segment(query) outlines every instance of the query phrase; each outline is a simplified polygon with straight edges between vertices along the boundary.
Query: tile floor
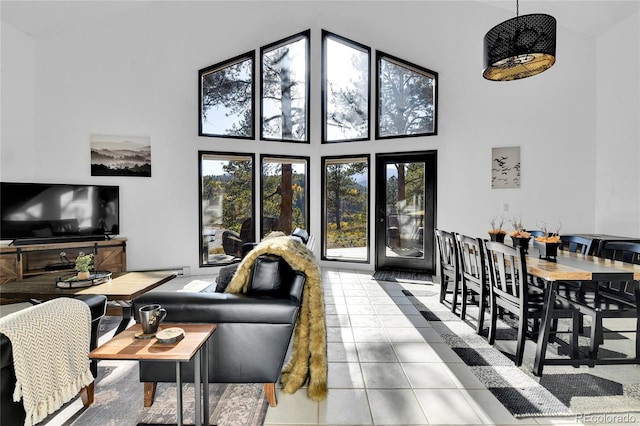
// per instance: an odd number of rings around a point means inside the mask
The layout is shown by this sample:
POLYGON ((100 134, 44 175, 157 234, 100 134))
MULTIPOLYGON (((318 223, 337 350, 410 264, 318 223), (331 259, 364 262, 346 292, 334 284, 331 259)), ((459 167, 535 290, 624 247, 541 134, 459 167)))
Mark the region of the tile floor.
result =
MULTIPOLYGON (((325 293, 329 374, 329 394, 327 400, 319 403, 309 399, 304 388, 292 395, 278 391, 278 407, 268 409, 265 425, 474 425, 497 424, 504 425, 585 424, 572 417, 515 419, 483 386, 402 293, 403 289, 439 290, 439 286, 374 281, 369 272, 322 268, 325 293)), ((625 424, 640 424, 640 413, 630 417, 638 422, 625 424)))

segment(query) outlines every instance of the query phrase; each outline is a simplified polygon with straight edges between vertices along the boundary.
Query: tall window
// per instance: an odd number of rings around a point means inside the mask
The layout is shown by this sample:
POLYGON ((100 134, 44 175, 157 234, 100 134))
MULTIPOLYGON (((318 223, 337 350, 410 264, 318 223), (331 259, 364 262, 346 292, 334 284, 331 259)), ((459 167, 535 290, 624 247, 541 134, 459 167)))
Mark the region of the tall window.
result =
POLYGON ((201 255, 200 266, 211 266, 232 263, 241 258, 242 243, 255 241, 253 213, 254 185, 254 154, 242 154, 218 152, 207 152, 199 151, 200 187, 200 220, 201 238, 200 251, 201 255))
POLYGON ((323 30, 322 45, 322 63, 323 67, 322 90, 323 142, 337 142, 363 140, 369 139, 370 83, 370 48, 323 30))
POLYGON ((309 142, 309 117, 308 113, 309 95, 309 62, 310 30, 304 32, 261 48, 261 74, 262 78, 261 109, 262 113, 261 128, 261 138, 265 140, 275 140, 293 142, 309 142))
POLYGON ((323 210, 324 214, 322 232, 322 259, 335 260, 368 262, 369 258, 368 232, 369 226, 369 216, 368 212, 369 198, 369 156, 360 156, 356 157, 322 157, 323 210))
POLYGON ((261 160, 262 166, 262 202, 261 211, 262 223, 260 236, 262 237, 273 231, 281 231, 288 235, 297 227, 309 230, 308 216, 309 206, 308 194, 309 182, 309 175, 308 168, 309 158, 303 157, 286 157, 262 156, 261 160))
POLYGON ((255 51, 252 51, 221 63, 206 68, 199 71, 200 95, 200 118, 199 135, 204 136, 215 136, 245 138, 254 138, 254 68, 255 51))
POLYGON ((437 93, 437 73, 378 51, 377 56, 377 96, 376 139, 389 138, 403 136, 416 136, 433 135, 437 133, 436 119, 437 93))

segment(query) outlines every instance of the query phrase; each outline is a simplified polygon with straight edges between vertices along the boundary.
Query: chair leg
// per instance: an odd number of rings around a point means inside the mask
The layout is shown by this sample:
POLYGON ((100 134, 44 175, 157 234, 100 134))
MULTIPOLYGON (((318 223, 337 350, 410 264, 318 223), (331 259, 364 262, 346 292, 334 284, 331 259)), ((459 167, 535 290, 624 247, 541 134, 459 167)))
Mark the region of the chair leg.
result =
POLYGON ((443 303, 445 299, 448 285, 448 277, 443 273, 441 277, 441 286, 440 299, 440 303, 443 303))
POLYGON ((462 286, 462 292, 461 297, 462 295, 462 301, 460 318, 463 320, 466 318, 467 298, 467 286, 464 280, 463 279, 462 286))
POLYGON ((84 387, 80 390, 80 394, 82 402, 84 407, 88 407, 89 406, 94 402, 95 382, 91 382, 88 386, 84 387))
POLYGON ((518 332, 517 345, 515 357, 515 365, 520 366, 522 365, 524 350, 527 321, 525 315, 520 315, 518 322, 518 328, 519 326, 518 332))
POLYGON ((572 358, 576 359, 579 357, 579 353, 578 338, 580 325, 582 324, 582 316, 579 312, 575 312, 572 316, 572 344, 571 342, 572 350, 572 358))
POLYGON ((147 407, 151 407, 154 401, 157 383, 155 382, 144 382, 144 407, 149 408, 147 407))
POLYGON ((451 312, 455 314, 456 312, 457 304, 457 300, 459 288, 459 283, 457 279, 453 277, 453 294, 452 301, 451 312))
POLYGON ((266 398, 268 402, 271 407, 276 407, 277 405, 277 400, 276 396, 275 383, 265 383, 264 386, 264 390, 266 398))
POLYGON ((594 315, 592 320, 590 342, 590 358, 594 360, 597 359, 597 354, 601 341, 603 340, 602 319, 599 315, 594 315))
POLYGON ((479 308, 478 321, 477 328, 476 330, 478 335, 483 335, 484 327, 484 320, 486 305, 486 301, 484 295, 481 294, 479 298, 479 308))
POLYGON ((488 343, 492 345, 495 343, 496 330, 497 324, 497 308, 495 305, 495 301, 492 301, 490 309, 490 324, 488 336, 488 343))

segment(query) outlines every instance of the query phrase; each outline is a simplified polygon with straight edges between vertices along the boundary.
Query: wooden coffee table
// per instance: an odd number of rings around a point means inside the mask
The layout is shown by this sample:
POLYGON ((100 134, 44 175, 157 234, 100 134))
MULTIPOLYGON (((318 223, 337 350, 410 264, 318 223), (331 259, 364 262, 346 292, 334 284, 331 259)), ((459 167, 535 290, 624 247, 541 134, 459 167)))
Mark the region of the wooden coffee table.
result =
POLYGON ((35 276, 24 280, 0 284, 0 299, 27 299, 34 303, 39 303, 43 301, 61 297, 71 297, 82 294, 96 294, 105 295, 109 301, 115 301, 122 309, 122 319, 116 331, 116 335, 124 330, 129 324, 131 317, 131 300, 140 295, 176 277, 175 272, 167 271, 151 271, 147 272, 132 272, 114 273, 111 281, 90 287, 71 289, 56 288, 55 280, 61 273, 52 273, 35 276))
POLYGON ((183 412, 181 368, 182 364, 194 358, 195 402, 195 424, 208 426, 209 410, 209 398, 208 359, 206 342, 216 329, 216 324, 181 324, 163 323, 160 328, 178 327, 184 330, 185 337, 176 343, 166 344, 159 343, 156 338, 146 339, 136 339, 134 335, 142 330, 140 324, 136 324, 125 330, 104 344, 89 353, 89 358, 97 360, 148 360, 176 362, 177 411, 177 421, 179 426, 183 425, 183 412), (204 386, 204 391, 201 397, 201 382, 204 386), (200 403, 202 399, 203 405, 201 410, 200 403))

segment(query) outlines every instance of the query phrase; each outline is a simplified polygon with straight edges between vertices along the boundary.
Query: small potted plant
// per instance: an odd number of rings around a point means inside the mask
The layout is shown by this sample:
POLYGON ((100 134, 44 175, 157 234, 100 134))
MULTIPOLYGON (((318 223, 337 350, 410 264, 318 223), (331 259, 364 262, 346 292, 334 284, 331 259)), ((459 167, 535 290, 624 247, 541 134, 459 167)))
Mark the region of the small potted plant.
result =
POLYGON ((491 221, 491 228, 488 232, 490 236, 491 241, 495 241, 499 242, 504 243, 504 239, 506 234, 506 231, 502 229, 504 222, 504 217, 494 217, 491 221))
POLYGON ((90 271, 93 267, 93 254, 86 254, 80 251, 75 261, 75 268, 77 272, 78 270, 77 277, 78 280, 86 280, 90 278, 90 271))
POLYGON ((531 234, 526 231, 522 223, 521 219, 513 219, 512 224, 514 231, 509 234, 513 242, 513 247, 518 247, 520 246, 524 248, 524 252, 527 253, 530 239, 531 239, 531 234))
POLYGON ((557 256, 557 250, 561 243, 559 233, 561 226, 561 224, 555 232, 548 231, 548 228, 545 223, 541 228, 544 234, 544 235, 535 238, 537 244, 539 256, 540 258, 549 259, 555 259, 557 256))

